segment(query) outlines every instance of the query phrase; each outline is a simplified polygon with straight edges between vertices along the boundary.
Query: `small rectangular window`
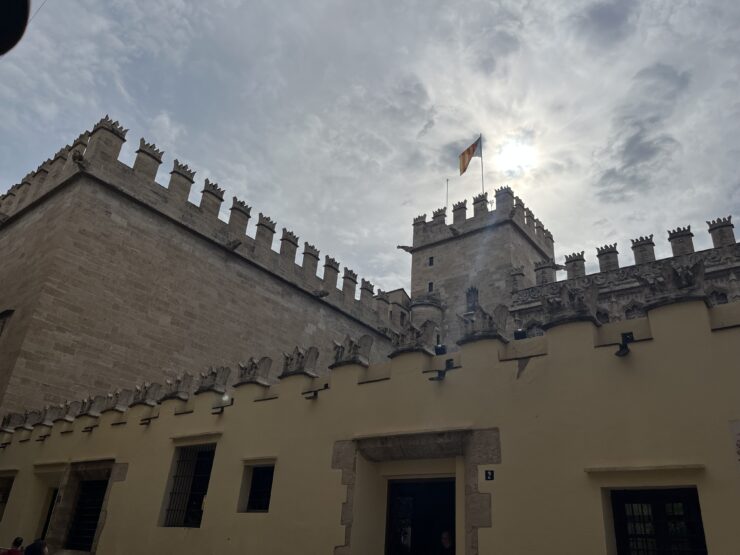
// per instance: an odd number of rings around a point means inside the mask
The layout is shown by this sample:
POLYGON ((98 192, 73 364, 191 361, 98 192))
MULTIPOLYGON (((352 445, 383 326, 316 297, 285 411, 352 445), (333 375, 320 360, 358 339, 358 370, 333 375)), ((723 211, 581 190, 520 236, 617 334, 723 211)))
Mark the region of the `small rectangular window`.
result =
POLYGON ((432 256, 430 256, 428 260, 428 266, 433 266, 434 264, 434 257, 432 256))
POLYGON ((400 324, 403 326, 405 324, 406 320, 406 314, 402 312, 400 314, 400 324))
POLYGON ((2 520, 5 509, 6 508, 11 491, 14 479, 13 477, 0 477, 0 521, 2 520))
POLYGON ((428 292, 433 292, 434 290, 434 286, 433 282, 429 282, 428 285, 428 292))
POLYGON ((13 312, 12 310, 5 310, 7 311, 0 312, 0 336, 2 336, 4 328, 6 327, 11 316, 12 316, 13 312))
POLYGON ((164 521, 164 527, 200 527, 203 513, 203 506, 207 493, 215 452, 215 444, 181 447, 177 448, 174 461, 174 470, 170 487, 169 498, 164 521))
POLYGON ((238 509, 239 512, 266 512, 269 510, 275 466, 274 464, 253 464, 244 466, 244 471, 238 509))

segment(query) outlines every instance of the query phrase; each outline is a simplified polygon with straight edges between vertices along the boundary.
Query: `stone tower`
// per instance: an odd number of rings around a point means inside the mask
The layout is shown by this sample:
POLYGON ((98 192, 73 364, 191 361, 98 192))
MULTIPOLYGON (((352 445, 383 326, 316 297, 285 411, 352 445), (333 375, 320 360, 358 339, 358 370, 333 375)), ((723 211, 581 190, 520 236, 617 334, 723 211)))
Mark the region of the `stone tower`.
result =
POLYGON ((417 326, 430 319, 439 324, 440 341, 451 348, 462 335, 461 316, 481 307, 492 315, 498 305, 510 305, 511 291, 539 283, 546 283, 555 279, 553 236, 512 191, 508 186, 495 191, 495 210, 489 210, 487 192, 473 198, 473 216, 467 217, 467 200, 453 205, 452 224, 446 222, 446 208, 434 211, 431 222, 423 215, 415 219, 413 225, 413 245, 406 249, 412 256, 411 293, 411 322, 417 326))

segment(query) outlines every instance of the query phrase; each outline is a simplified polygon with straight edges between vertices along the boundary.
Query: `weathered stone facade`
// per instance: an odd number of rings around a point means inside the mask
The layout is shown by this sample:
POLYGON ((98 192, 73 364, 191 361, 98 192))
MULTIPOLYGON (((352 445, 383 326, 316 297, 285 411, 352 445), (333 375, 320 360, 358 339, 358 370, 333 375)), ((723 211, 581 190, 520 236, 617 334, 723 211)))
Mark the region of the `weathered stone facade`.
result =
MULTIPOLYGON (((508 186, 495 190, 495 210, 484 193, 473 198, 473 215, 468 218, 466 201, 454 204, 450 225, 444 208, 435 211, 430 222, 422 215, 413 222, 413 245, 401 248, 412 254, 411 296, 402 289, 376 293, 371 282, 360 279, 354 271, 344 267, 339 285, 340 263, 326 255, 321 279, 317 275, 321 255, 316 247, 305 242, 300 265, 296 263, 300 242, 295 233, 282 227, 279 252, 272 250, 277 223, 260 212, 253 237, 247 234, 252 208, 234 196, 228 223, 217 218, 225 193, 218 185, 205 178, 198 207, 188 201, 196 172, 175 159, 167 188, 154 181, 164 153, 141 138, 133 168, 117 161, 127 130, 106 117, 0 197, 0 320, 0 409, 11 410, 56 403, 71 397, 94 394, 213 365, 237 365, 251 356, 280 361, 284 352, 342 342, 346 336, 371 338, 368 362, 407 351, 444 349, 451 351, 470 338, 493 335, 511 339, 519 329, 536 336, 548 326, 567 319, 590 319, 598 324, 639 317, 652 305, 688 298, 702 298, 712 305, 739 298, 739 256, 730 216, 707 222, 714 248, 695 253, 690 226, 668 231, 674 257, 655 261, 653 235, 632 240, 635 265, 620 269, 617 244, 597 248, 600 273, 586 276, 584 251, 566 256, 564 267, 554 261, 553 236, 508 186), (568 279, 557 281, 557 271, 566 269, 568 279)), ((329 350, 323 349, 315 368, 321 374, 330 365, 329 350)), ((275 380, 281 371, 277 363, 260 379, 275 380)))
MULTIPOLYGON (((217 218, 224 191, 206 179, 199 207, 186 201, 195 173, 176 159, 168 189, 153 181, 162 153, 142 140, 133 169, 116 160, 126 133, 116 122, 102 120, 89 135, 85 134, 0 199, 0 312, 12 311, 0 337, 0 403, 3 411, 35 407, 174 375, 185 369, 195 371, 214 365, 235 365, 251 356, 268 356, 277 361, 297 345, 325 345, 345 337, 369 334, 374 340, 370 359, 377 360, 391 351, 392 310, 396 320, 406 311, 402 300, 392 305, 381 291, 377 301, 371 283, 363 280, 361 297, 356 299, 356 275, 346 268, 342 289, 337 288, 338 263, 327 256, 323 279, 316 276, 319 251, 306 242, 301 265, 296 263, 298 237, 284 229, 279 253, 271 249, 276 224, 261 214, 254 239, 245 234, 251 208, 235 198, 228 224, 217 218)), ((318 367, 326 369, 331 359, 326 349, 318 367)), ((280 372, 276 364, 271 379, 280 372)))
POLYGON ((730 216, 707 222, 714 248, 695 253, 690 226, 668 231, 673 257, 655 260, 653 235, 632 240, 635 265, 621 268, 617 243, 597 248, 600 272, 586 275, 584 251, 566 256, 564 267, 554 261, 553 237, 507 186, 496 191, 495 211, 484 194, 475 198, 470 219, 464 202, 455 205, 450 226, 443 208, 414 222, 411 287, 383 293, 345 267, 327 255, 322 279, 318 277, 319 250, 306 243, 298 265, 299 237, 283 227, 279 253, 272 250, 277 222, 259 213, 253 238, 247 234, 252 208, 234 197, 228 224, 217 217, 226 192, 206 178, 198 206, 187 201, 196 173, 175 159, 168 188, 153 181, 164 153, 142 139, 132 168, 117 160, 127 130, 106 117, 0 198, 0 393, 4 415, 0 432, 0 514, 0 546, 17 536, 45 536, 54 553, 66 553, 82 489, 97 482, 100 513, 93 512, 87 553, 308 553, 375 555, 385 550, 391 481, 445 481, 454 485, 455 555, 506 553, 619 553, 609 499, 614 491, 686 489, 700 497, 707 548, 713 553, 738 553, 736 514, 739 509, 740 377, 736 369, 740 346, 740 253, 730 216), (272 466, 269 511, 248 512, 240 498, 255 467, 272 466), (191 504, 195 462, 179 455, 202 450, 212 453, 205 492, 191 504), (166 516, 182 493, 199 514, 197 524, 171 521, 166 516))
POLYGON ((513 289, 535 284, 535 265, 549 260, 554 256, 552 235, 512 191, 508 186, 496 190, 496 209, 490 211, 487 194, 478 195, 473 202, 473 216, 467 219, 465 202, 454 204, 452 224, 447 225, 444 209, 436 210, 431 222, 426 222, 426 215, 414 219, 413 246, 403 248, 412 254, 411 296, 412 300, 412 320, 417 326, 429 319, 439 324, 442 342, 452 347, 463 335, 462 314, 468 311, 466 292, 471 287, 476 287, 479 293, 479 304, 492 311, 499 305, 509 306, 513 289))
MULTIPOLYGON (((730 218, 726 218, 725 238, 711 249, 695 252, 692 245, 671 258, 656 261, 654 256, 646 256, 639 249, 647 243, 652 247, 652 237, 633 240, 635 265, 620 268, 616 256, 616 245, 609 245, 598 250, 602 260, 606 254, 615 254, 614 261, 609 263, 609 267, 596 274, 575 276, 569 271, 568 279, 518 290, 513 293, 510 309, 516 327, 526 330, 529 335, 539 335, 542 329, 567 320, 590 320, 598 325, 643 317, 649 308, 671 303, 699 299, 712 306, 740 300, 740 245, 735 243, 730 218)), ((566 266, 577 257, 583 259, 583 252, 566 257, 566 266)))

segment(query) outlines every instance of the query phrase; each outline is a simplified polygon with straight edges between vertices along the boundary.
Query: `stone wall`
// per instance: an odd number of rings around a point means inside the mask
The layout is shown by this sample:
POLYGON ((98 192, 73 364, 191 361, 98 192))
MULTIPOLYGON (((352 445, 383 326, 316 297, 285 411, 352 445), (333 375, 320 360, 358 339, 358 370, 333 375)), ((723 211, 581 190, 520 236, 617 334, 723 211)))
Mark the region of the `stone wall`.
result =
POLYGON ((518 211, 509 208, 507 201, 514 202, 513 193, 506 187, 497 192, 497 209, 489 212, 486 195, 476 197, 474 216, 466 218, 464 203, 456 204, 453 223, 448 225, 444 214, 438 211, 431 222, 416 221, 414 225, 414 243, 410 250, 412 254, 412 269, 411 292, 413 301, 436 300, 441 308, 444 342, 450 347, 463 336, 461 315, 469 311, 467 292, 472 286, 478 290, 478 304, 492 311, 499 305, 510 305, 512 288, 533 285, 536 264, 551 258, 553 251, 552 237, 534 217, 530 217, 531 226, 517 217, 518 211), (522 272, 518 277, 511 274, 515 267, 522 272), (433 291, 429 291, 429 282, 433 283, 433 291))
POLYGON ((390 342, 381 328, 392 328, 385 302, 376 304, 372 284, 363 280, 361 299, 356 299, 356 274, 347 268, 343 282, 337 288, 338 263, 327 256, 324 278, 317 277, 318 250, 306 243, 302 265, 296 263, 298 237, 284 229, 280 253, 271 249, 275 222, 261 214, 254 238, 246 235, 249 207, 235 199, 229 223, 219 220, 217 210, 224 192, 206 179, 200 207, 186 201, 194 172, 176 161, 168 189, 153 181, 160 151, 143 141, 133 168, 116 160, 123 139, 116 123, 104 120, 93 131, 87 145, 87 134, 61 152, 0 200, 0 284, 0 312, 14 310, 0 340, 1 411, 32 407, 162 378, 185 370, 198 371, 213 365, 234 365, 252 356, 273 358, 273 375, 280 373, 283 355, 297 347, 319 346, 318 370, 328 367, 333 341, 369 334, 375 339, 370 357, 374 361, 391 351, 390 342))

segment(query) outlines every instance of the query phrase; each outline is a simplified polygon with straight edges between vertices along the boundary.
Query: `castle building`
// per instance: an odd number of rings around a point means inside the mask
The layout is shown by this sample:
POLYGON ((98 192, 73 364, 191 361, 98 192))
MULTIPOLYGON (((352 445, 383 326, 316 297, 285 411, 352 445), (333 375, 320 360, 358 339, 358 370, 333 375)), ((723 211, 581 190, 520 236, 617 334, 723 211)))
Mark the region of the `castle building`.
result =
POLYGON ((276 223, 262 213, 250 228, 251 207, 234 197, 227 223, 218 218, 225 191, 206 178, 198 206, 188 202, 195 172, 175 159, 167 188, 154 181, 164 153, 142 139, 132 168, 117 160, 127 131, 106 117, 0 197, 0 396, 0 547, 17 536, 46 538, 52 553, 220 553, 378 555, 441 553, 447 543, 456 555, 507 553, 593 554, 738 553, 740 545, 735 516, 740 508, 740 256, 730 216, 707 222, 713 248, 695 252, 690 226, 668 231, 673 257, 655 260, 653 234, 632 240, 634 264, 620 264, 617 244, 596 248, 600 272, 585 274, 585 251, 566 256, 563 267, 554 261, 553 236, 508 186, 474 198, 471 216, 464 201, 454 205, 450 223, 443 208, 413 221, 412 262, 411 290, 379 291, 345 267, 327 255, 319 278, 319 252, 285 228, 274 251, 276 223))

